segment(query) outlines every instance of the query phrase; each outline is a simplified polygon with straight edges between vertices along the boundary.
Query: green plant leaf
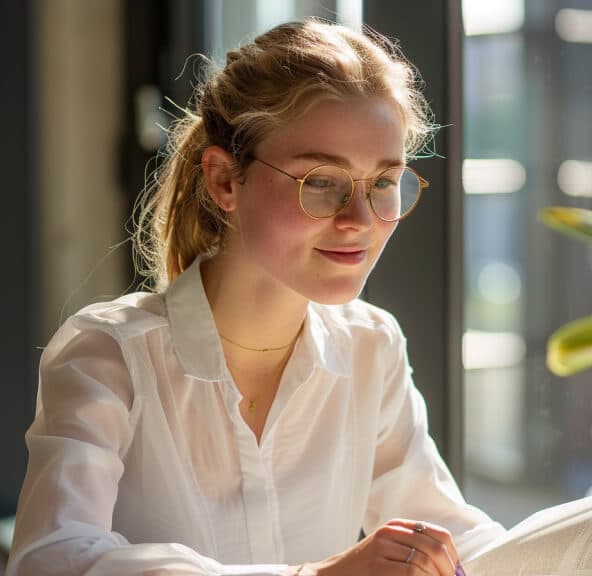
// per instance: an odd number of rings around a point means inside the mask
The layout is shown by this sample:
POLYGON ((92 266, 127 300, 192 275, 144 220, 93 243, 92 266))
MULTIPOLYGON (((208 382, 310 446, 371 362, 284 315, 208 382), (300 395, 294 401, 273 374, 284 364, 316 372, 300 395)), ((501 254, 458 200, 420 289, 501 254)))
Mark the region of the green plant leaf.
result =
POLYGON ((553 333, 549 339, 547 347, 547 365, 552 372, 559 376, 568 376, 582 371, 592 367, 592 315, 571 322, 563 326, 553 333))
POLYGON ((592 210, 568 207, 555 206, 551 206, 540 209, 538 213, 538 218, 549 227, 559 231, 588 241, 592 241, 592 210))

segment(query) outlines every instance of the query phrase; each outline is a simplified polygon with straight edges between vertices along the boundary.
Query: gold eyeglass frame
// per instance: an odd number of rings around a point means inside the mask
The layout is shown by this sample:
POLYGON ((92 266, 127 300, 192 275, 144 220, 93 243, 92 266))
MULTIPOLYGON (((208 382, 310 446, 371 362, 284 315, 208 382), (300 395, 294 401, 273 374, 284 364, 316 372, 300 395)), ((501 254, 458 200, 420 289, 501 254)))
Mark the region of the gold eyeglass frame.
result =
MULTIPOLYGON (((355 184, 359 182, 371 182, 369 189, 372 190, 374 184, 384 173, 398 166, 394 166, 386 168, 372 178, 358 179, 354 179, 351 174, 347 169, 341 167, 328 164, 323 164, 315 167, 310 170, 301 178, 296 177, 273 165, 256 157, 252 156, 252 159, 257 161, 285 175, 299 183, 299 204, 303 212, 308 216, 316 220, 320 220, 332 217, 336 215, 348 206, 355 193, 355 184), (339 169, 347 174, 352 184, 351 192, 346 203, 335 212, 326 216, 315 216, 309 213, 304 207, 302 201, 302 190, 304 182, 309 175, 323 166, 328 166, 339 169)), ((368 201, 373 213, 381 220, 387 222, 397 222, 409 216, 413 211, 419 202, 424 189, 429 187, 429 182, 423 178, 413 169, 405 165, 402 170, 408 170, 412 172, 418 180, 419 186, 418 196, 412 206, 402 215, 392 220, 383 218, 377 213, 373 205, 370 192, 366 192, 365 196, 368 201)))

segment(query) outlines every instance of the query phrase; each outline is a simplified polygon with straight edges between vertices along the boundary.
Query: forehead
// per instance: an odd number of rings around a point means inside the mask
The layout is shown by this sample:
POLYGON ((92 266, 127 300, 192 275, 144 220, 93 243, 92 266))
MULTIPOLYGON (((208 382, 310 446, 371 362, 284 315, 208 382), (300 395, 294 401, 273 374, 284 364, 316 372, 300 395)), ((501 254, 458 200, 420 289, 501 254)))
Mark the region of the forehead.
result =
POLYGON ((274 131, 263 140, 258 148, 258 152, 268 158, 285 159, 300 157, 304 154, 315 153, 334 155, 346 158, 352 166, 359 165, 368 167, 368 163, 376 164, 384 159, 403 160, 406 133, 401 115, 395 102, 382 98, 373 97, 352 99, 343 101, 331 100, 323 100, 312 105, 303 115, 274 131))

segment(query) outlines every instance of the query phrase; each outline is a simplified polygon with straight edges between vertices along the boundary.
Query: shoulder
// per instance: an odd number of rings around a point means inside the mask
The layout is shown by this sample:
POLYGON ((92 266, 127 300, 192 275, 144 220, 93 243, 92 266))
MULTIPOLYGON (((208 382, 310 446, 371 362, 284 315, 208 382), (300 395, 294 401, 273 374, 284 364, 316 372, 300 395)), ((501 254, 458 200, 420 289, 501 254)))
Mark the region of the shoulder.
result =
POLYGON ((163 326, 168 323, 165 303, 163 294, 144 292, 134 292, 111 301, 92 304, 85 307, 76 313, 67 321, 79 330, 97 330, 111 334, 118 340, 125 340, 163 326))
POLYGON ((332 305, 312 304, 314 311, 324 320, 327 325, 337 329, 356 330, 382 333, 393 338, 404 338, 401 328, 395 317, 389 312, 379 307, 358 298, 346 304, 332 305))
POLYGON ((130 360, 134 355, 132 351, 134 336, 145 334, 166 324, 166 312, 162 295, 137 292, 107 302, 97 303, 87 306, 68 318, 54 334, 43 351, 40 361, 40 399, 45 409, 56 414, 63 410, 57 404, 67 402, 69 406, 87 401, 89 397, 105 399, 112 392, 130 409, 133 401, 133 386, 130 379, 130 360))
POLYGON ((55 333, 43 351, 40 368, 44 369, 52 364, 59 364, 83 353, 93 357, 121 357, 121 346, 135 336, 147 333, 168 323, 163 295, 144 292, 135 292, 110 301, 92 304, 83 308, 68 318, 55 333))
POLYGON ((411 372, 408 360, 405 337, 397 321, 392 314, 381 308, 361 300, 355 300, 346 304, 329 306, 316 304, 310 308, 311 325, 314 341, 321 351, 320 356, 328 367, 341 374, 349 375, 362 396, 367 399, 373 398, 377 400, 384 397, 388 390, 398 393, 406 388, 407 377, 411 372))
POLYGON ((360 299, 356 299, 342 305, 327 305, 313 304, 312 308, 330 331, 349 333, 353 336, 359 336, 372 337, 378 339, 385 339, 392 343, 406 340, 404 335, 395 317, 388 311, 360 299))

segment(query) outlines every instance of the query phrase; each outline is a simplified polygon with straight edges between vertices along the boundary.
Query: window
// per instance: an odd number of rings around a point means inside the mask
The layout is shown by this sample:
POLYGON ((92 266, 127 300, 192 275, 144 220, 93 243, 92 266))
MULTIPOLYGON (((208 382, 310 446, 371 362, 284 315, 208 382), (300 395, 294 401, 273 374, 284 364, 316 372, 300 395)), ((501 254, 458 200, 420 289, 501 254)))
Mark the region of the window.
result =
POLYGON ((355 27, 360 27, 362 19, 362 0, 340 0, 334 1, 304 0, 285 0, 281 2, 274 0, 225 0, 217 2, 210 2, 205 17, 212 25, 210 50, 219 58, 223 58, 228 50, 235 47, 247 38, 251 38, 278 24, 292 20, 298 20, 308 16, 316 16, 326 19, 340 22, 355 27))
POLYGON ((591 207, 592 133, 592 67, 592 0, 543 2, 532 0, 508 0, 484 3, 479 0, 464 0, 464 122, 465 128, 463 174, 465 217, 465 329, 463 339, 465 378, 465 491, 467 498, 509 526, 537 509, 591 493, 592 477, 592 377, 589 372, 562 380, 552 376, 545 367, 545 349, 547 337, 562 323, 592 311, 592 251, 584 245, 548 230, 535 218, 538 209, 549 204, 591 207))

